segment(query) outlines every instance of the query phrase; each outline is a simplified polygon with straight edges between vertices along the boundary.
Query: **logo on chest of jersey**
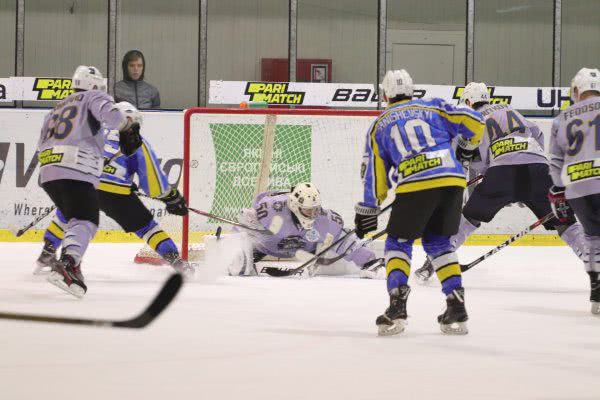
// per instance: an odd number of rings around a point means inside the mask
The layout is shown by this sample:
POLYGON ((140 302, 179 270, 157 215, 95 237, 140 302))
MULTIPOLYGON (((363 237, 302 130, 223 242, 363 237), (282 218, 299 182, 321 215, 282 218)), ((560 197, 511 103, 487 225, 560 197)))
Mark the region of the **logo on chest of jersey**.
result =
POLYGON ((104 166, 103 171, 103 173, 111 175, 114 175, 117 170, 117 168, 109 164, 109 165, 104 166))
POLYGON ((33 86, 33 90, 38 92, 37 100, 60 100, 66 98, 74 92, 71 79, 53 78, 36 78, 33 86))
POLYGON ((40 164, 42 167, 48 165, 61 163, 64 155, 63 153, 53 153, 53 149, 51 148, 41 152, 38 157, 40 164))
POLYGON ((600 177, 600 166, 596 166, 594 160, 590 160, 588 161, 584 161, 569 165, 567 168, 566 173, 571 183, 591 178, 596 178, 600 177))
POLYGON ((314 229, 313 229, 306 231, 305 238, 310 242, 316 242, 320 239, 320 235, 318 231, 314 229))
MULTIPOLYGON (((494 95, 495 87, 491 86, 488 86, 489 98, 489 104, 510 104, 512 100, 512 95, 494 95)), ((464 90, 465 86, 456 86, 454 92, 452 99, 459 100, 464 90)))
POLYGON ((288 91, 289 83, 278 83, 256 82, 248 82, 245 90, 245 94, 250 96, 249 101, 259 102, 263 101, 270 104, 294 104, 298 105, 304 103, 305 92, 294 92, 288 91))
POLYGON ((402 174, 402 178, 406 178, 415 174, 442 166, 442 157, 432 157, 430 158, 428 154, 420 154, 407 160, 401 162, 398 168, 398 172, 402 174))
POLYGON ((498 140, 491 145, 490 148, 491 155, 495 158, 511 153, 528 150, 528 142, 516 142, 514 138, 508 138, 504 139, 498 140))

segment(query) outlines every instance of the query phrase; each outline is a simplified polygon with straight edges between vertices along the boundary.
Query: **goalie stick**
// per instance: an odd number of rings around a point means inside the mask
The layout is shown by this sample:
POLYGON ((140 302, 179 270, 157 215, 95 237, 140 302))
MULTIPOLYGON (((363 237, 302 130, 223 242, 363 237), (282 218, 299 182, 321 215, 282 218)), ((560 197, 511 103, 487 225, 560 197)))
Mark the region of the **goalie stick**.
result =
POLYGON ((182 285, 183 279, 181 274, 175 273, 170 276, 164 284, 159 292, 151 303, 142 313, 135 317, 127 320, 117 321, 113 320, 95 319, 58 317, 39 315, 8 313, 4 313, 0 312, 0 319, 5 319, 23 321, 81 325, 111 328, 111 327, 141 329, 145 327, 151 323, 158 315, 162 313, 175 297, 182 285))
MULTIPOLYGON (((297 268, 287 269, 276 267, 263 267, 260 271, 272 276, 277 277, 281 277, 295 275, 301 275, 304 268, 316 263, 320 265, 330 265, 338 261, 352 252, 367 245, 385 234, 385 230, 375 234, 372 237, 362 240, 358 245, 351 247, 342 254, 332 258, 322 258, 321 256, 356 231, 352 230, 329 246, 325 249, 321 251, 312 258, 297 268)), ((478 175, 465 184, 469 186, 478 182, 483 179, 484 175, 478 175)), ((391 204, 381 210, 380 214, 391 208, 391 204)))
POLYGON ((535 222, 520 232, 514 235, 501 244, 491 250, 475 260, 468 264, 461 264, 461 272, 465 272, 469 270, 475 266, 499 251, 527 234, 539 226, 542 225, 550 220, 554 217, 554 213, 550 213, 535 222))

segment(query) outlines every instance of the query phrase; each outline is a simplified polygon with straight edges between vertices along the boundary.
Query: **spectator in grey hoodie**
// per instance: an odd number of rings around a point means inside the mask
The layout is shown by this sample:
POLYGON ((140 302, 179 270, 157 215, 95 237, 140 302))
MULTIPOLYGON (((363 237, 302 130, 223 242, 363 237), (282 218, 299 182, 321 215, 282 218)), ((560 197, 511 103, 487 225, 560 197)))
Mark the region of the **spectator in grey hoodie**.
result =
POLYGON ((117 102, 126 101, 132 104, 139 109, 153 109, 160 108, 160 95, 158 89, 144 80, 144 75, 146 63, 143 53, 138 50, 129 50, 122 59, 123 80, 116 83, 115 88, 115 98, 117 102))

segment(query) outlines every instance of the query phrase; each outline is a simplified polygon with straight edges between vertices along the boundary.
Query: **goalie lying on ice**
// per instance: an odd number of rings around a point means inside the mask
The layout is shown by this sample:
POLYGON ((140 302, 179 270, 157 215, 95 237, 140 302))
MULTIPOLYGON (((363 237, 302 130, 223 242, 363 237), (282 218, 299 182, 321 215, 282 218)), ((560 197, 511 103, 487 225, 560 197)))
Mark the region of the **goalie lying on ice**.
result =
MULTIPOLYGON (((312 183, 301 183, 292 188, 292 192, 270 191, 259 194, 254 201, 252 208, 241 210, 240 223, 268 231, 264 233, 253 231, 244 232, 246 239, 238 257, 228 267, 230 275, 258 275, 256 263, 269 256, 281 259, 306 258, 329 246, 345 233, 341 216, 334 211, 322 208, 319 192, 312 183)), ((321 265, 317 262, 318 273, 324 275, 337 275, 341 273, 357 274, 366 278, 375 278, 383 263, 372 250, 361 246, 358 238, 353 234, 325 254, 324 258, 330 262, 334 259, 339 260, 329 265, 321 265)))

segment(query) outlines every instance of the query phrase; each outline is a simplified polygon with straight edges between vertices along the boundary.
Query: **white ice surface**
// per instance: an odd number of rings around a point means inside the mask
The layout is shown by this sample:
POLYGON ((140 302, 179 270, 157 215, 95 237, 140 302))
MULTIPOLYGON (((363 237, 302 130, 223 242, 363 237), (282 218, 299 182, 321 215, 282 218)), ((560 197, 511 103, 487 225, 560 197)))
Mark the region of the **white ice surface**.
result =
MULTIPOLYGON (((589 314, 589 283, 581 265, 566 247, 509 247, 464 275, 470 334, 461 338, 441 335, 435 319, 445 304, 438 283, 419 287, 415 282, 409 301, 409 326, 401 336, 376 338, 375 318, 388 304, 384 281, 324 277, 309 279, 277 278, 220 278, 215 284, 188 283, 171 306, 145 330, 124 330, 0 321, 0 399, 145 399, 244 399, 551 399, 588 400, 600 398, 600 319, 589 314)), ((92 244, 82 266, 89 289, 83 301, 75 299, 31 273, 40 245, 1 243, 0 311, 106 318, 127 318, 143 310, 170 271, 168 267, 141 267, 130 262, 139 245, 92 244)), ((484 246, 461 249, 461 260, 467 261, 487 250, 484 246)), ((422 262, 423 254, 417 247, 414 258, 416 266, 422 262)))

